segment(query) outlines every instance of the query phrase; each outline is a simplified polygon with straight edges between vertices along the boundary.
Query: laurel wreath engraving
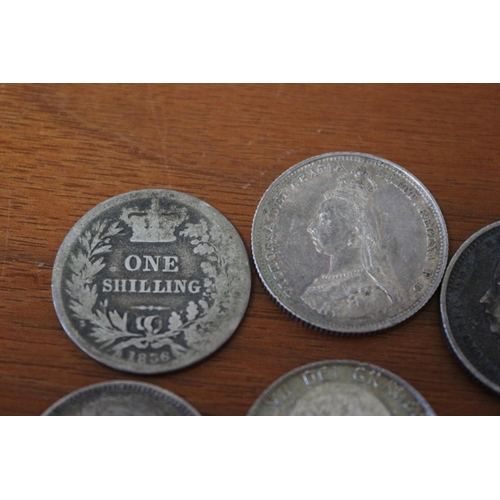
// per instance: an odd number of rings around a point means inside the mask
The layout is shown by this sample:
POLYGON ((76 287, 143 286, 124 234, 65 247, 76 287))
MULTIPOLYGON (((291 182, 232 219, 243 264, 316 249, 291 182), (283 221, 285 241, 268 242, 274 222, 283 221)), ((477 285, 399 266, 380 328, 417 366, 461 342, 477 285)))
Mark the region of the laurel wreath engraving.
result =
POLYGON ((109 310, 109 304, 107 299, 98 303, 98 291, 95 281, 98 274, 106 267, 105 256, 112 251, 112 238, 122 232, 123 228, 119 226, 120 222, 111 223, 104 221, 94 223, 89 230, 79 237, 79 248, 70 256, 69 267, 72 275, 66 282, 66 290, 70 297, 69 306, 82 327, 90 325, 90 335, 101 347, 109 349, 116 355, 121 356, 127 347, 160 349, 167 346, 172 359, 177 357, 198 343, 203 342, 203 333, 207 330, 207 326, 221 313, 230 308, 230 280, 226 263, 219 250, 224 236, 215 225, 209 229, 207 222, 202 219, 198 224, 186 223, 184 229, 178 233, 189 240, 194 253, 204 257, 200 267, 205 276, 202 298, 196 302, 190 300, 184 311, 173 311, 167 319, 156 314, 134 316, 130 311, 122 314, 115 310, 109 310))

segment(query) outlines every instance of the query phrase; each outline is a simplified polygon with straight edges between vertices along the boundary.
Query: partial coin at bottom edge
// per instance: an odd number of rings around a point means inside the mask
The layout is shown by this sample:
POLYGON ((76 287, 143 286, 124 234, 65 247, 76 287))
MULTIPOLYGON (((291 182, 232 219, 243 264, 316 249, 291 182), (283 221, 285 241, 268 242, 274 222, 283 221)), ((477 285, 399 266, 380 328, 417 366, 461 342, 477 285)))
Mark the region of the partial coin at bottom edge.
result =
POLYGON ((185 400, 170 391, 151 384, 128 381, 113 381, 90 385, 75 391, 62 398, 46 410, 42 416, 200 416, 199 412, 185 400))
POLYGON ((248 416, 277 416, 281 415, 296 416, 400 416, 418 415, 431 416, 436 415, 427 401, 407 382, 389 371, 374 365, 350 360, 326 360, 305 365, 295 369, 284 375, 268 387, 256 401, 248 412, 248 416))

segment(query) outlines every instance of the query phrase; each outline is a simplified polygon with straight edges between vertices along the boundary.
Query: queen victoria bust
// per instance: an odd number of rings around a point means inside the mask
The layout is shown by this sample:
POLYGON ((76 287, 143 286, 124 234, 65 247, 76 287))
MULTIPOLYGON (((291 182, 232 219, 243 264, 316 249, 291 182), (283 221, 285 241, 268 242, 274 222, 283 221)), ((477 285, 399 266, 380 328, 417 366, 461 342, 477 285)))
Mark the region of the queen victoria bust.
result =
POLYGON ((326 192, 307 228, 317 252, 329 257, 329 271, 314 280, 300 297, 310 307, 321 314, 341 318, 362 318, 378 314, 397 303, 401 295, 401 290, 383 244, 380 225, 380 213, 372 199, 377 187, 375 182, 362 168, 353 173, 345 174, 339 178, 332 190, 326 192))

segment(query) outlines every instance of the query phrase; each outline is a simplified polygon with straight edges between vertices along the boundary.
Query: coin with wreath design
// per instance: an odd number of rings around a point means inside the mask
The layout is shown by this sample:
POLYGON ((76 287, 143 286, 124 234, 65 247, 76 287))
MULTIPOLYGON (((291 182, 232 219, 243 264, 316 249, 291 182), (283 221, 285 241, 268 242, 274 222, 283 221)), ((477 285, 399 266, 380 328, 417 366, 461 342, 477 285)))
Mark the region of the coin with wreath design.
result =
POLYGON ((61 245, 54 264, 52 290, 55 309, 63 327, 71 339, 88 355, 110 367, 133 373, 147 374, 168 372, 188 366, 210 355, 229 339, 239 325, 248 304, 251 278, 248 256, 242 240, 234 227, 220 212, 198 198, 173 190, 149 189, 118 195, 98 205, 81 218, 70 231, 61 245))

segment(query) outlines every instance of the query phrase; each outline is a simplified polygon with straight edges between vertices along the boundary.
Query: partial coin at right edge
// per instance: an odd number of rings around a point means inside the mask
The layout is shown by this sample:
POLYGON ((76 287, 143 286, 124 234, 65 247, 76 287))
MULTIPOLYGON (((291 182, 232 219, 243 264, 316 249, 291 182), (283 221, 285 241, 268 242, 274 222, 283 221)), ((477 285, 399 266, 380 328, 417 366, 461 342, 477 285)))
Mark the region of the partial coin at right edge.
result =
POLYGON ((446 271, 441 291, 441 312, 444 330, 449 344, 460 363, 475 379, 500 395, 500 221, 485 227, 466 240, 453 257, 446 271))

